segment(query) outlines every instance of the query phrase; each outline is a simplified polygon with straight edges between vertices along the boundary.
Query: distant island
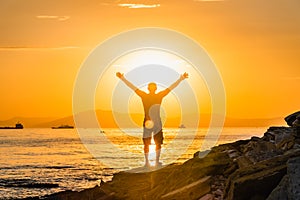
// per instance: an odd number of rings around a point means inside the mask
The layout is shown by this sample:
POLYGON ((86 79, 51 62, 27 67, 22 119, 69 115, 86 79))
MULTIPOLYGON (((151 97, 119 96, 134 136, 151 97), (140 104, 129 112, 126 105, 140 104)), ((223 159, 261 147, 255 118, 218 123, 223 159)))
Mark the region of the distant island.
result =
POLYGON ((67 125, 59 125, 61 126, 53 127, 51 128, 53 129, 73 129, 74 127, 75 126, 67 125))

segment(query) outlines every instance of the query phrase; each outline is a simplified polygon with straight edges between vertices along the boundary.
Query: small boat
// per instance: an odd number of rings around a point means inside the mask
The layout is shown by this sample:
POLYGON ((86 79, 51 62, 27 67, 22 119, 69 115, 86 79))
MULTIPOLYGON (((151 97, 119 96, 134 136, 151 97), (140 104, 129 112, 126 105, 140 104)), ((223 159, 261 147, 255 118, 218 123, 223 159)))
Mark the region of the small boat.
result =
POLYGON ((73 129, 74 127, 75 126, 67 125, 59 125, 61 126, 53 127, 51 128, 53 129, 73 129))
POLYGON ((185 128, 187 127, 183 124, 182 124, 177 128, 185 128))
POLYGON ((15 127, 0 127, 0 129, 22 129, 25 127, 20 123, 19 122, 15 124, 15 127))

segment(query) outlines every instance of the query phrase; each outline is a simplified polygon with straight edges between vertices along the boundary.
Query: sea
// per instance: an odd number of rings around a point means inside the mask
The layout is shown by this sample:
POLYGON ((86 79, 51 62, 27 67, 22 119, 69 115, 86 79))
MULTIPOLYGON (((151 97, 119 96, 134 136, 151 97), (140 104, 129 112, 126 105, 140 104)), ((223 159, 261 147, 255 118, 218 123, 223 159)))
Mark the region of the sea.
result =
MULTIPOLYGON (((99 185, 103 182, 110 181, 116 172, 130 170, 134 168, 143 166, 144 159, 141 135, 142 130, 138 129, 129 129, 125 130, 113 129, 104 129, 100 130, 96 129, 87 130, 71 129, 25 128, 27 129, 4 129, 0 130, 0 199, 18 199, 30 197, 39 197, 66 190, 79 191, 99 185), (84 136, 90 132, 88 139, 84 136), (124 155, 122 152, 128 152, 124 155)), ((164 143, 162 150, 161 159, 164 165, 172 163, 183 163, 194 156, 194 153, 198 151, 209 151, 213 146, 245 139, 249 139, 253 136, 261 137, 266 131, 267 127, 255 127, 229 128, 220 129, 222 132, 216 134, 212 131, 205 128, 200 128, 196 130, 164 128, 164 143)), ((150 148, 150 152, 155 152, 155 146, 152 141, 150 148)), ((150 153, 151 162, 155 162, 151 153, 150 153)))

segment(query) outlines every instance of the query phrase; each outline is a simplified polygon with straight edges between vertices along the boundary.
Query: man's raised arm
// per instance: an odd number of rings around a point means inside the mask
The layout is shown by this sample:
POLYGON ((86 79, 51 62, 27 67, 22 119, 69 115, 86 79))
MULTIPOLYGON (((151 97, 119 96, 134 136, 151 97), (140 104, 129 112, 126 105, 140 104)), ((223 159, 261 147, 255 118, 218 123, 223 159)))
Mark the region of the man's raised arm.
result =
POLYGON ((116 76, 122 80, 126 85, 134 91, 136 91, 138 88, 135 86, 125 78, 123 73, 118 72, 117 71, 116 76))
POLYGON ((187 78, 188 78, 188 74, 185 72, 184 74, 180 75, 180 78, 178 80, 168 87, 169 90, 172 90, 179 85, 180 82, 187 78))

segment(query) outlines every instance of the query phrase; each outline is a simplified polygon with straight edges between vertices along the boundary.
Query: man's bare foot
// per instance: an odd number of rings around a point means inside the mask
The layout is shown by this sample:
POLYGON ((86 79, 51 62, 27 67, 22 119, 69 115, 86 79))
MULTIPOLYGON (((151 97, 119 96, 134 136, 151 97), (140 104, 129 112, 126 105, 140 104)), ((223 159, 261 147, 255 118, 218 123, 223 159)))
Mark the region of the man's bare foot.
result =
POLYGON ((162 165, 162 163, 160 162, 156 162, 155 167, 161 167, 162 165))
POLYGON ((150 168, 151 166, 149 162, 146 162, 144 165, 145 168, 150 168))

